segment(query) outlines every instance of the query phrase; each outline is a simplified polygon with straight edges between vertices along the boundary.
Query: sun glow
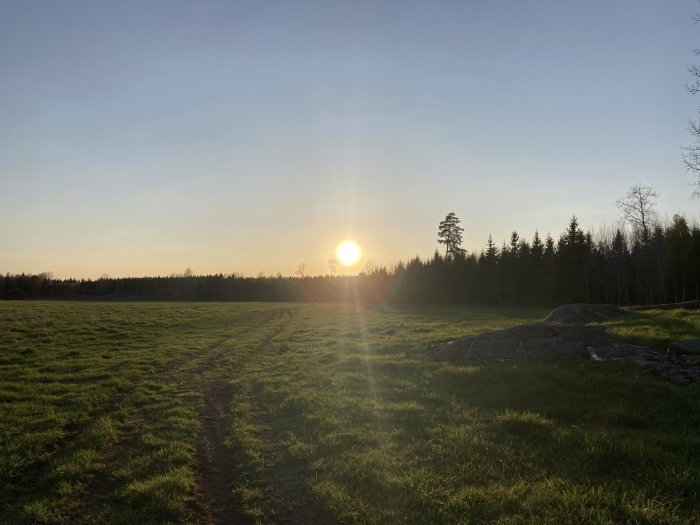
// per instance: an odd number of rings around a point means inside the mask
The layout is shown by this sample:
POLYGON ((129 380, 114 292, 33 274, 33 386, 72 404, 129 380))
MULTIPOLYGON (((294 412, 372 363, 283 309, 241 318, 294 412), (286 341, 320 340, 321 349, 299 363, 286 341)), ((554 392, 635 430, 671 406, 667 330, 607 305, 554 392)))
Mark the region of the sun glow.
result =
POLYGON ((336 256, 338 260, 343 266, 348 267, 353 265, 358 262, 362 254, 360 246, 355 242, 351 240, 346 240, 338 245, 336 249, 336 256))

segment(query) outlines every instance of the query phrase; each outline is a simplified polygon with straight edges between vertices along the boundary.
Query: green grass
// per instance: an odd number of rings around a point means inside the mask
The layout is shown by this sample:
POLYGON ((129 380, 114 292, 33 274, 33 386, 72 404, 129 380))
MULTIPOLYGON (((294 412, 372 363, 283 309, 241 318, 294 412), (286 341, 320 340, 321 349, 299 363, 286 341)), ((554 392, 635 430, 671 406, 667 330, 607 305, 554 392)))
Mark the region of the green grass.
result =
MULTIPOLYGON (((469 366, 429 361, 413 350, 418 346, 543 318, 545 311, 421 307, 365 310, 297 304, 0 302, 0 523, 205 523, 213 511, 206 495, 201 444, 207 440, 208 399, 216 385, 223 385, 226 452, 231 459, 225 494, 243 522, 356 523, 686 523, 700 520, 700 386, 678 386, 618 365, 577 360, 487 363, 469 366)), ((635 313, 608 326, 619 337, 662 347, 670 340, 700 336, 700 317, 688 311, 635 313)))
POLYGON ((651 347, 663 350, 667 349, 670 343, 687 339, 694 339, 700 337, 698 327, 700 327, 700 310, 688 310, 679 309, 675 310, 648 310, 641 312, 629 312, 622 318, 604 323, 610 332, 621 339, 637 344, 651 347))

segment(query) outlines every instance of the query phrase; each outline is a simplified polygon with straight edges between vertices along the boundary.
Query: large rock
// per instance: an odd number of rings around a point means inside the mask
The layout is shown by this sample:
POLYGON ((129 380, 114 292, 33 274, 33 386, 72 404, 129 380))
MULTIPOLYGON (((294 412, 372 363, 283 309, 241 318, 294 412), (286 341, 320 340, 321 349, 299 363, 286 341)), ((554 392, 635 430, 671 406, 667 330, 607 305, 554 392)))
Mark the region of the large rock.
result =
POLYGON ((545 323, 584 324, 595 322, 600 322, 622 316, 625 312, 622 308, 612 305, 603 304, 599 305, 589 304, 578 303, 559 306, 551 312, 544 320, 545 323))

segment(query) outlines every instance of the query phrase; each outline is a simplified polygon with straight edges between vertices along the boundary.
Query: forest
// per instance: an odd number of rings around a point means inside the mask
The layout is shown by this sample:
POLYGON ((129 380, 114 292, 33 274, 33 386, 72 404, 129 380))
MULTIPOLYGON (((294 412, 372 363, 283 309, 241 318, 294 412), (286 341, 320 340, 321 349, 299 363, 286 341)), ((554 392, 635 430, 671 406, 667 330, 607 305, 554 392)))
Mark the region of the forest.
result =
POLYGON ((548 233, 543 239, 537 231, 530 241, 513 231, 508 242, 497 247, 490 236, 481 253, 466 253, 461 247, 461 228, 457 217, 451 212, 440 224, 437 241, 446 246, 443 254, 436 250, 431 258, 417 257, 389 268, 367 264, 364 271, 355 276, 268 276, 248 277, 237 274, 191 275, 87 279, 55 279, 49 274, 0 276, 0 298, 8 299, 186 300, 205 301, 292 301, 377 303, 382 300, 395 303, 433 303, 511 306, 547 306, 576 302, 627 305, 672 303, 700 300, 700 227, 677 214, 669 223, 631 224, 632 228, 619 227, 614 230, 584 233, 573 215, 564 232, 556 239, 548 233))

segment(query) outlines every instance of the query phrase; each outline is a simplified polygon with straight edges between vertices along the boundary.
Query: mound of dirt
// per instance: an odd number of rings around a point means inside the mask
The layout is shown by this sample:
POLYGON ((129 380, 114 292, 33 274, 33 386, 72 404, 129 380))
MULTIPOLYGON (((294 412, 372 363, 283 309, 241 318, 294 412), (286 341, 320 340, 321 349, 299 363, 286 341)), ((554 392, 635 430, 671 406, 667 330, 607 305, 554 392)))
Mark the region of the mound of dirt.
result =
POLYGON ((578 303, 579 304, 569 304, 560 306, 555 309, 544 319, 544 323, 583 324, 595 322, 600 322, 619 317, 626 313, 623 309, 613 305, 608 305, 604 304, 598 305, 578 303))
POLYGON ((664 353, 645 347, 633 345, 618 341, 608 336, 603 327, 577 324, 547 323, 521 325, 433 345, 422 350, 432 359, 460 362, 473 361, 561 358, 588 358, 598 361, 605 361, 623 364, 629 363, 639 366, 645 371, 655 372, 677 383, 688 383, 700 381, 700 355, 681 355, 670 352, 664 353))
POLYGON ((470 359, 485 360, 564 357, 589 357, 592 352, 602 358, 601 354, 609 354, 628 353, 637 351, 640 347, 612 341, 607 335, 603 327, 572 324, 539 323, 535 324, 520 325, 436 345, 431 349, 431 356, 435 359, 470 359))

